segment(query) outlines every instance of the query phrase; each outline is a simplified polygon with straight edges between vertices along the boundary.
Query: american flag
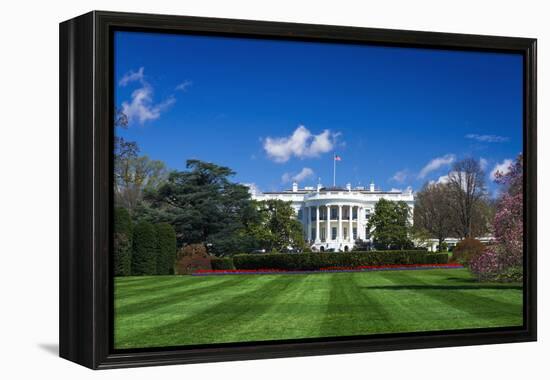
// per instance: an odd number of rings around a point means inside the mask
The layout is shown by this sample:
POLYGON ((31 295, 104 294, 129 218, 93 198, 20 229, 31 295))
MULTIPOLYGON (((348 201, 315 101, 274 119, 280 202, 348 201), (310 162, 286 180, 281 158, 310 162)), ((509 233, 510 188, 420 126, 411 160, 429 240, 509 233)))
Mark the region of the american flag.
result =
POLYGON ((338 155, 334 155, 334 160, 337 161, 341 161, 341 157, 338 155))

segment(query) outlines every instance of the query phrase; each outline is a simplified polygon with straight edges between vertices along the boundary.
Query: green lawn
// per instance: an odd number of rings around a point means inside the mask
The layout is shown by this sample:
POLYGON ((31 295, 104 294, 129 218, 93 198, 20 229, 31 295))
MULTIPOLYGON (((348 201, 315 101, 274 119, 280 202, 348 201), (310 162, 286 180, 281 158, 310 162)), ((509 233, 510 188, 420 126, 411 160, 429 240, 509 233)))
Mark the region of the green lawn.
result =
POLYGON ((522 324, 522 292, 520 284, 476 283, 466 269, 429 270, 295 275, 235 275, 199 277, 193 276, 118 277, 115 282, 115 348, 131 348, 281 339, 358 335, 380 333, 469 328, 514 326, 522 324))

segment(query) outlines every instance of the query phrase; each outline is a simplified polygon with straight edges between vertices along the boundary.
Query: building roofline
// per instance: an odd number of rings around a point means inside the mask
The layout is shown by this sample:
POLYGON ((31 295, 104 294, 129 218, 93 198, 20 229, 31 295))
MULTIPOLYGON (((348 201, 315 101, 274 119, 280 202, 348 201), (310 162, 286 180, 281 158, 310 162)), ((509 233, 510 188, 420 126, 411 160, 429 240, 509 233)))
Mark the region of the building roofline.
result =
MULTIPOLYGON (((318 192, 322 193, 335 192, 339 192, 352 193, 352 192, 364 194, 407 194, 402 191, 385 191, 377 190, 373 191, 361 190, 352 190, 350 191, 345 189, 341 190, 322 190, 318 192)), ((268 194, 266 195, 285 194, 305 194, 316 193, 318 190, 300 190, 296 191, 288 190, 284 190, 282 191, 268 191, 257 194, 257 195, 268 194)))

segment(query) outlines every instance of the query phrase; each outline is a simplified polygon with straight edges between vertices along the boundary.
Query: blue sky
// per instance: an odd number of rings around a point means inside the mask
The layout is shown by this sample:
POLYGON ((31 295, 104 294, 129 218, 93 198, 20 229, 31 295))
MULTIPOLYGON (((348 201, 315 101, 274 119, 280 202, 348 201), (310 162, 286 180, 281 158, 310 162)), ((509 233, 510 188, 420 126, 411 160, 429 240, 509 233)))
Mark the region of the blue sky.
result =
POLYGON ((322 184, 331 185, 334 153, 343 159, 337 163, 337 184, 368 185, 372 180, 382 189, 420 188, 425 182, 443 180, 455 160, 470 156, 482 161, 492 192, 491 173, 496 167, 504 168, 522 149, 522 56, 512 54, 452 51, 216 37, 117 32, 115 36, 115 101, 130 117, 129 129, 115 132, 130 140, 137 141, 143 154, 166 162, 170 169, 184 169, 187 158, 195 158, 231 167, 236 173, 235 181, 253 184, 265 191, 289 188, 293 179, 299 179, 300 186, 314 186, 320 177, 322 184))

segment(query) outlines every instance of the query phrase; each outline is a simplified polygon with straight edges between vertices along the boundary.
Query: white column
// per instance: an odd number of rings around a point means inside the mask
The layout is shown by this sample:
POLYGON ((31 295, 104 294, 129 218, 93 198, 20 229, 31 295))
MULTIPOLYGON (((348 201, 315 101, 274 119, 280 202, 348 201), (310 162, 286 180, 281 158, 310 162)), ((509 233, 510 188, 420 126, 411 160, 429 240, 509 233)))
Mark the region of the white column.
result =
POLYGON ((316 229, 315 242, 318 243, 320 242, 320 215, 319 206, 317 206, 316 209, 316 229))
POLYGON ((364 213, 364 209, 361 205, 359 208, 358 206, 358 211, 357 230, 357 238, 363 240, 363 235, 364 231, 363 224, 364 213))
MULTIPOLYGON (((350 205, 349 208, 349 218, 348 237, 349 241, 352 242, 353 240, 353 206, 350 205)), ((359 220, 359 215, 357 215, 357 219, 359 220)), ((357 231, 359 231, 358 229, 357 231)), ((359 214, 359 211, 358 212, 359 214)))
POLYGON ((340 203, 338 206, 338 238, 339 242, 341 242, 343 241, 343 237, 342 218, 342 206, 340 203))
POLYGON ((303 208, 303 226, 304 238, 307 242, 308 238, 308 208, 309 207, 305 206, 303 208))
POLYGON ((330 214, 330 205, 325 206, 327 207, 326 230, 326 242, 327 242, 331 241, 330 226, 331 217, 330 214))
POLYGON ((307 231, 307 237, 309 243, 312 239, 311 230, 311 207, 306 207, 307 215, 306 225, 307 231))

